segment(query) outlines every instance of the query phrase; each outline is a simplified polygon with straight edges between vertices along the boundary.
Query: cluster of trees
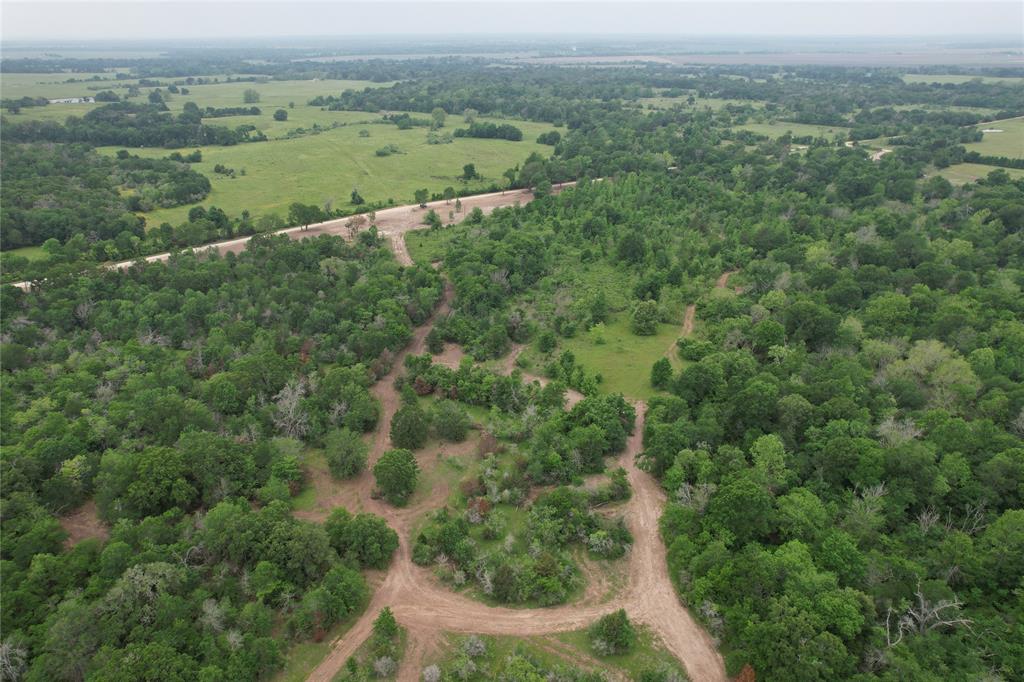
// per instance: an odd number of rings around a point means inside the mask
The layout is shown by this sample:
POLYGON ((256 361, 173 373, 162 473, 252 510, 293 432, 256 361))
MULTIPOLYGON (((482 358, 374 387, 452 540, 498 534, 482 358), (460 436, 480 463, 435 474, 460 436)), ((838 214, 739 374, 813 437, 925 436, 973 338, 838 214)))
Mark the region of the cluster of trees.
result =
POLYGON ((158 103, 137 103, 123 102, 107 104, 89 111, 82 117, 69 116, 64 124, 51 121, 27 121, 16 123, 4 122, 4 138, 16 142, 34 142, 85 143, 97 146, 112 145, 131 147, 156 147, 175 148, 208 145, 229 145, 267 140, 266 136, 254 126, 246 124, 232 128, 202 124, 202 114, 194 103, 187 103, 182 113, 176 116, 168 112, 162 101, 158 103))
POLYGON ((453 134, 456 137, 464 137, 494 139, 502 139, 512 141, 521 141, 523 138, 522 130, 511 124, 498 124, 486 122, 474 122, 467 128, 456 129, 453 134))
POLYGON ((3 628, 6 646, 24 658, 30 679, 66 679, 88 675, 107 677, 120 669, 144 678, 148 669, 174 676, 258 679, 282 664, 281 628, 293 638, 321 637, 332 623, 363 607, 369 592, 357 568, 386 566, 397 544, 397 535, 375 516, 335 511, 323 527, 293 519, 289 499, 303 485, 302 444, 323 445, 339 475, 354 475, 366 465, 358 434, 375 428, 379 408, 367 389, 432 309, 441 291, 438 277, 431 269, 400 268, 378 242, 324 237, 299 243, 281 237, 258 239, 240 256, 184 255, 118 272, 105 270, 49 279, 29 293, 7 287, 3 293, 3 450, 11 474, 3 477, 0 555, 4 563, 3 628), (54 516, 91 497, 113 530, 107 543, 91 539, 63 552, 64 533, 54 516))
POLYGON ((2 238, 5 248, 39 245, 51 239, 66 243, 74 235, 84 235, 96 240, 113 240, 130 248, 144 236, 143 223, 132 211, 186 204, 201 200, 209 193, 210 184, 207 178, 176 161, 140 158, 122 150, 115 158, 103 157, 86 145, 5 144, 2 150, 4 162, 0 171, 0 191, 2 238))

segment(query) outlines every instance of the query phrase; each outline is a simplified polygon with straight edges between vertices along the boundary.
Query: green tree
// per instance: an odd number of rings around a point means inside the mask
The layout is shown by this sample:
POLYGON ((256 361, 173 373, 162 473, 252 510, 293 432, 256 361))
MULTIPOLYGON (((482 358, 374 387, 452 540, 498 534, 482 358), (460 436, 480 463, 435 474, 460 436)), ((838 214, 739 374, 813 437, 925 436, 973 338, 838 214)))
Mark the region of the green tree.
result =
POLYGON ((591 645, 595 652, 602 656, 626 654, 633 648, 636 640, 636 632, 626 613, 622 608, 600 618, 591 628, 589 633, 591 645))
POLYGON ((445 400, 439 402, 435 408, 433 422, 439 436, 444 439, 453 442, 463 442, 471 425, 469 417, 464 408, 455 401, 445 400))
POLYGON ((365 568, 369 567, 381 569, 386 568, 398 546, 398 537, 396 532, 389 527, 383 519, 375 515, 366 513, 353 517, 342 507, 333 510, 323 525, 332 546, 343 559, 355 562, 365 568))
POLYGON ((666 389, 670 384, 672 377, 672 369, 670 361, 666 358, 661 358, 653 364, 651 372, 651 385, 656 388, 661 389, 666 389))
POLYGON ((368 447, 359 435, 347 428, 330 430, 325 439, 324 455, 332 475, 337 478, 351 478, 359 474, 366 466, 368 447))
POLYGON ((374 466, 373 471, 378 488, 389 502, 398 506, 404 505, 415 490, 419 473, 419 468, 414 456, 408 449, 394 449, 385 452, 374 466))
POLYGON ((426 443, 429 431, 429 421, 425 412, 415 404, 407 404, 398 409, 392 419, 390 429, 390 437, 393 444, 398 447, 413 450, 420 448, 426 443))
POLYGON ((435 107, 431 112, 431 129, 437 129, 441 128, 445 125, 446 113, 441 107, 435 107))
POLYGON ((260 102, 260 95, 255 89, 249 88, 244 91, 243 95, 243 99, 244 103, 249 104, 254 104, 260 102))
POLYGON ((426 205, 429 198, 429 192, 426 188, 415 190, 414 195, 415 202, 422 208, 426 208, 426 205))
POLYGON ((274 120, 282 122, 288 120, 288 111, 284 109, 277 109, 273 115, 274 120))
POLYGON ((631 330, 635 335, 644 336, 656 335, 659 318, 658 305, 656 301, 648 300, 637 303, 633 311, 631 322, 631 330))
POLYGON ((478 178, 479 176, 474 163, 468 163, 463 166, 463 171, 460 177, 465 182, 478 178))

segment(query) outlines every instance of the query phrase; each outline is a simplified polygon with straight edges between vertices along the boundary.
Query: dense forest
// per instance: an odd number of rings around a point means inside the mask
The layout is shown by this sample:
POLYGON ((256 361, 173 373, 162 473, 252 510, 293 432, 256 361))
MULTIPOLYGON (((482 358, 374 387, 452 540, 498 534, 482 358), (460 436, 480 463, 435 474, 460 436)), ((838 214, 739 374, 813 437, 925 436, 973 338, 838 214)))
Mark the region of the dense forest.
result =
MULTIPOLYGON (((269 61, 227 51, 116 63, 159 87, 203 88, 209 78, 360 78, 394 85, 323 96, 317 106, 343 110, 407 112, 388 119, 397 125, 431 125, 428 114, 485 114, 556 123, 548 159, 534 153, 506 171, 504 188, 532 188, 528 204, 426 219, 423 247, 437 263, 400 266, 375 228, 302 240, 258 234, 241 254, 175 252, 166 260, 109 271, 102 263, 330 218, 331 210, 295 202, 286 220, 193 206, 184 223, 145 228, 136 212, 195 203, 211 191, 186 149, 261 140, 259 130, 205 124, 234 110, 113 101, 64 122, 3 123, 3 247, 44 245, 40 261, 4 257, 6 281, 32 279, 32 286, 0 290, 0 490, 3 678, 30 680, 266 679, 282 668, 290 644, 322 639, 332 626, 365 609, 373 594, 363 569, 387 569, 400 538, 379 516, 338 506, 322 524, 296 518, 292 504, 307 482, 306 456, 315 449, 338 482, 367 469, 365 436, 383 427, 377 391, 385 380, 401 398, 387 431, 393 446, 370 469, 387 505, 408 505, 419 475, 414 453, 429 443, 464 443, 473 430, 477 468, 457 482, 451 503, 425 513, 406 540, 411 558, 449 588, 490 604, 541 607, 574 602, 585 583, 584 561, 613 566, 631 551, 630 523, 613 506, 632 495, 624 470, 608 466, 634 432, 644 440, 640 464, 668 495, 660 526, 677 595, 719 644, 730 675, 750 666, 764 680, 1018 680, 1024 670, 1024 183, 1001 168, 958 188, 934 171, 969 157, 977 123, 1024 112, 1020 85, 905 83, 894 69, 636 66, 625 70, 522 65, 496 70, 480 59, 269 61), (649 399, 619 394, 568 346, 622 320, 637 340, 682 323, 691 303, 698 323, 652 365, 649 399), (84 503, 93 503, 107 533, 69 546, 60 519, 84 503), (772 137, 739 127, 753 120, 843 126, 840 134, 772 137), (455 297, 424 339, 429 352, 394 361, 442 301, 446 280, 455 297), (182 148, 162 160, 97 153, 98 145, 182 148), (642 99, 671 96, 736 100, 721 106, 644 107, 642 99), (892 152, 874 155, 852 142, 877 138, 892 152), (493 362, 520 351, 525 359, 507 373, 493 362), (466 356, 453 366, 435 360, 451 345, 466 356)), ((593 679, 518 651, 498 658, 479 639, 465 639, 442 679, 593 679)), ((113 67, 104 60, 2 60, 0 71, 96 70, 113 67)), ((521 140, 517 126, 469 120, 454 135, 521 140)), ((91 84, 121 92, 124 78, 111 73, 91 84)))

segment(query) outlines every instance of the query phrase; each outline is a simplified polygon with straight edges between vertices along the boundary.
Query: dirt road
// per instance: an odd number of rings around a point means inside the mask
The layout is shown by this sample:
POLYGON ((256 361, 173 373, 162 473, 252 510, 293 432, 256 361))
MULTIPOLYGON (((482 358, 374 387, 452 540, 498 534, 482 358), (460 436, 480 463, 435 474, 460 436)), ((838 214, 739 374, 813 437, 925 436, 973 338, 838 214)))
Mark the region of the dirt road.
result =
MULTIPOLYGON (((699 626, 679 600, 668 574, 665 548, 658 532, 658 521, 666 499, 657 481, 637 468, 635 460, 641 450, 645 405, 639 402, 636 428, 615 465, 624 467, 634 493, 623 509, 635 541, 627 559, 625 588, 607 600, 586 599, 581 603, 541 609, 516 609, 488 606, 440 585, 429 570, 415 565, 411 560, 409 533, 413 520, 430 508, 441 506, 448 490, 432 490, 425 500, 405 509, 396 509, 369 497, 373 484, 367 471, 351 485, 350 508, 360 508, 382 515, 399 534, 400 544, 391 566, 363 615, 347 632, 332 643, 332 649, 307 679, 311 682, 328 682, 371 634, 373 621, 382 607, 390 606, 400 624, 407 629, 409 643, 397 679, 412 682, 419 679, 425 654, 435 646, 439 632, 524 636, 540 635, 584 628, 606 613, 623 607, 633 620, 648 625, 663 642, 665 647, 682 662, 694 682, 726 680, 724 665, 710 636, 699 626)), ((369 457, 371 466, 388 447, 388 426, 400 401, 393 385, 394 374, 401 369, 401 356, 396 359, 393 372, 376 384, 373 391, 382 404, 382 416, 369 457)), ((407 352, 421 352, 430 323, 418 328, 407 352)), ((445 314, 452 293, 449 288, 438 314, 445 314)), ((514 367, 514 356, 504 369, 514 367)))

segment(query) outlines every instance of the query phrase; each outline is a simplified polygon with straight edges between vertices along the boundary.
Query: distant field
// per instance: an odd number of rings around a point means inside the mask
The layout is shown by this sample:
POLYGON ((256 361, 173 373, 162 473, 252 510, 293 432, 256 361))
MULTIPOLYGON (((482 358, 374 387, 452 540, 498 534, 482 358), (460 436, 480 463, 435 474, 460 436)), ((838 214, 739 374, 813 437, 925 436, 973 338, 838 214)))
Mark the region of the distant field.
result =
POLYGON ((779 121, 769 123, 750 123, 739 125, 736 129, 745 130, 775 138, 780 137, 789 131, 795 136, 799 137, 806 136, 821 136, 830 139, 838 135, 845 139, 849 132, 850 128, 835 126, 827 126, 779 121))
MULTIPOLYGON (((283 137, 288 131, 300 127, 309 127, 316 123, 327 125, 336 120, 361 120, 373 115, 345 116, 345 112, 330 112, 305 104, 316 95, 336 95, 347 89, 363 89, 367 87, 385 87, 391 84, 351 80, 293 80, 283 81, 217 83, 188 86, 189 95, 169 93, 162 87, 168 110, 178 114, 187 102, 195 102, 198 106, 219 108, 243 106, 258 106, 262 115, 205 119, 207 124, 233 127, 250 123, 272 138, 283 137), (252 105, 244 104, 243 91, 252 88, 260 94, 260 101, 252 105), (279 108, 289 110, 288 120, 281 122, 273 120, 273 112, 279 108)), ((3 98, 42 97, 53 99, 68 97, 94 96, 99 89, 110 89, 123 96, 127 90, 113 86, 138 83, 134 80, 66 84, 57 82, 65 78, 67 74, 9 74, 0 83, 0 94, 3 98)), ((53 104, 41 107, 25 107, 16 115, 3 112, 11 121, 40 120, 63 122, 69 116, 81 116, 103 104, 53 104)), ((152 88, 142 87, 141 95, 128 101, 144 102, 152 88)), ((181 78, 159 79, 168 83, 181 78)))
POLYGON ((1024 158, 1024 117, 989 122, 975 126, 978 130, 999 130, 1003 132, 992 132, 984 133, 981 142, 964 145, 968 151, 976 151, 984 155, 1001 156, 1013 158, 1024 158))
POLYGON ((758 108, 762 108, 764 103, 756 100, 748 100, 696 97, 693 105, 688 104, 688 97, 672 97, 656 96, 658 97, 640 98, 636 102, 644 108, 669 109, 677 106, 692 107, 698 109, 709 108, 716 111, 721 109, 728 105, 748 105, 758 108))
MULTIPOLYGON (((540 133, 553 129, 551 125, 509 120, 524 132, 523 142, 458 138, 452 144, 427 145, 425 127, 401 131, 391 124, 352 125, 294 139, 245 144, 228 147, 202 147, 203 161, 192 166, 211 179, 212 191, 202 206, 216 205, 234 217, 247 209, 255 217, 273 212, 285 217, 289 205, 296 201, 321 205, 330 200, 335 207, 348 206, 353 187, 368 201, 394 200, 398 204, 411 203, 415 189, 424 188, 440 193, 446 186, 464 187, 457 178, 464 164, 474 163, 483 180, 468 183, 470 188, 481 188, 501 179, 501 172, 524 161, 532 151, 547 155, 553 148, 533 142, 540 133), (374 151, 393 144, 403 152, 379 158, 374 151), (217 163, 237 170, 235 179, 212 171, 217 163), (370 137, 360 137, 359 130, 369 130, 370 137)), ((185 221, 191 206, 157 210, 144 215, 150 228, 166 221, 175 224, 185 221)), ((341 119, 373 121, 378 116, 358 112, 328 112, 341 119)), ((135 153, 147 157, 166 157, 170 149, 135 149, 135 153)), ((451 116, 445 130, 450 132, 462 122, 451 116)), ((119 147, 103 147, 101 153, 115 154, 119 147)))
MULTIPOLYGON (((951 182, 955 184, 963 184, 985 178, 988 174, 997 169, 997 167, 987 165, 968 163, 956 164, 940 170, 935 173, 946 178, 951 182)), ((1003 168, 1011 177, 1015 179, 1024 177, 1024 170, 1018 169, 1003 168)))
POLYGON ((986 83, 1003 83, 1011 85, 1015 85, 1024 84, 1024 78, 1020 77, 999 77, 944 74, 931 75, 923 74, 906 74, 901 77, 907 83, 929 83, 952 84, 960 84, 972 81, 978 79, 986 83))

